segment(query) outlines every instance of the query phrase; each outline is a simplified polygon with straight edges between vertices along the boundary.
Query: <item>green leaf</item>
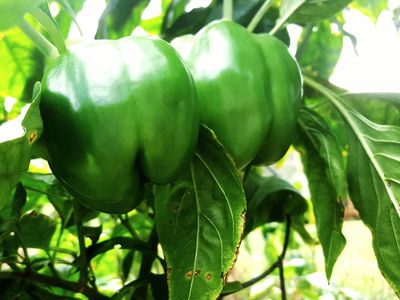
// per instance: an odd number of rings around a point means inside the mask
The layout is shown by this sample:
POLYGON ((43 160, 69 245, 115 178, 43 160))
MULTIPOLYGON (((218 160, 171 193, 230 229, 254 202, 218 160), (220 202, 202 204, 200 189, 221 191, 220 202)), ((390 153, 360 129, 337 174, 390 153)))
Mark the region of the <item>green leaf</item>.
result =
POLYGON ((334 264, 344 248, 346 241, 342 233, 343 220, 344 210, 342 200, 347 196, 346 174, 342 155, 335 137, 326 123, 317 113, 311 110, 302 109, 299 114, 299 140, 296 144, 297 149, 301 154, 304 170, 308 180, 319 239, 323 249, 325 260, 325 269, 328 279, 330 278, 333 270, 334 264))
POLYGON ((347 126, 349 144, 347 172, 350 196, 364 223, 370 228, 373 238, 373 246, 380 270, 399 297, 400 295, 400 249, 400 209, 399 205, 400 197, 400 151, 400 127, 392 125, 382 125, 372 122, 355 110, 339 96, 330 90, 309 78, 305 78, 307 84, 327 97, 342 116, 347 126))
MULTIPOLYGON (((303 48, 300 56, 297 56, 301 67, 311 71, 319 77, 327 79, 331 76, 338 61, 340 56, 343 44, 343 34, 333 31, 330 20, 317 23, 319 24, 312 28, 312 32, 305 44, 299 44, 305 48, 303 48)), ((307 39, 308 32, 306 30, 302 35, 301 40, 307 39)))
MULTIPOLYGON (((15 120, 12 124, 16 126, 10 127, 15 130, 17 135, 13 139, 0 142, 0 210, 8 201, 12 190, 21 177, 28 169, 31 153, 31 149, 34 142, 40 137, 42 130, 42 121, 40 115, 39 107, 41 88, 39 82, 35 87, 33 96, 33 100, 25 116, 22 120, 15 120)), ((0 128, 0 141, 4 139, 4 135, 9 134, 7 124, 5 122, 0 128)))
POLYGON ((6 206, 2 208, 0 215, 0 244, 2 244, 5 239, 9 237, 10 233, 14 230, 21 216, 22 209, 26 202, 26 192, 22 185, 18 184, 15 190, 12 202, 6 206))
POLYGON ((252 171, 248 174, 245 184, 246 197, 248 200, 248 208, 246 218, 245 235, 246 235, 259 226, 271 222, 284 222, 287 213, 293 217, 301 217, 307 210, 307 202, 298 191, 287 182, 275 176, 264 177, 252 171))
POLYGON ((30 213, 23 215, 20 221, 19 225, 19 229, 24 245, 28 248, 36 248, 40 249, 49 250, 51 240, 55 232, 57 224, 54 220, 43 214, 34 211, 30 213))
POLYGON ((147 6, 151 0, 110 0, 108 4, 103 13, 99 21, 98 29, 96 34, 96 38, 99 39, 103 38, 116 39, 130 35, 137 25, 138 26, 141 20, 141 15, 144 10, 147 6))
POLYGON ((341 97, 350 105, 350 106, 373 122, 376 123, 388 125, 393 125, 400 126, 400 93, 359 93, 357 94, 346 94, 341 97))
POLYGON ((8 29, 18 24, 22 19, 25 14, 31 10, 39 6, 45 0, 0 0, 0 32, 8 29))
POLYGON ((246 207, 246 202, 239 176, 231 158, 228 157, 222 145, 218 143, 215 136, 207 128, 201 127, 197 151, 185 175, 171 184, 157 187, 155 193, 156 222, 160 241, 167 261, 170 299, 216 299, 223 288, 224 282, 229 271, 235 262, 244 224, 244 215, 246 207))
POLYGON ((350 5, 350 7, 358 10, 364 14, 368 16, 375 22, 376 22, 380 14, 383 10, 387 9, 388 5, 388 0, 354 0, 350 5))
POLYGON ((35 83, 42 78, 44 66, 44 57, 33 44, 18 28, 16 28, 0 34, 0 90, 0 99, 10 96, 24 102, 28 102, 32 95, 32 90, 35 83))
POLYGON ((351 120, 351 131, 349 131, 349 142, 348 173, 351 198, 362 219, 371 230, 373 234, 373 246, 381 272, 400 297, 400 271, 397 267, 400 263, 400 211, 399 207, 400 193, 400 178, 399 174, 400 162, 400 127, 389 125, 381 125, 373 123, 355 111, 349 111, 351 120))
MULTIPOLYGON (((330 18, 345 8, 352 0, 305 0, 304 2, 295 12, 290 18, 290 22, 306 24, 304 23, 311 23, 330 18)), ((291 0, 288 1, 291 2, 291 0)))
POLYGON ((168 7, 167 11, 164 17, 162 25, 162 32, 164 32, 173 25, 173 24, 181 15, 185 13, 185 9, 190 0, 172 0, 168 7))

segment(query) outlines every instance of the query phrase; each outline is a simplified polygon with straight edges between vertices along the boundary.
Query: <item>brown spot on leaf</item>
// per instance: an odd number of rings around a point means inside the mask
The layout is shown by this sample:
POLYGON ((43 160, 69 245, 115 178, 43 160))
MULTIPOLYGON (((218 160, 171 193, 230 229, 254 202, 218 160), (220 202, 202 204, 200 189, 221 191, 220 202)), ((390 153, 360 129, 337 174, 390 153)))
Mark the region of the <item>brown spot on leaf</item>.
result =
POLYGON ((167 270, 166 274, 167 278, 167 284, 169 284, 170 275, 171 271, 171 267, 168 267, 167 270))
POLYGON ((186 273, 186 277, 191 278, 192 278, 193 274, 193 271, 191 270, 186 273))
POLYGON ((34 140, 35 140, 37 136, 36 132, 32 132, 29 137, 29 143, 32 144, 34 140))
POLYGON ((212 277, 212 275, 213 274, 209 273, 206 275, 206 280, 210 281, 212 277))
POLYGON ((196 276, 200 275, 201 271, 197 269, 194 274, 196 276))

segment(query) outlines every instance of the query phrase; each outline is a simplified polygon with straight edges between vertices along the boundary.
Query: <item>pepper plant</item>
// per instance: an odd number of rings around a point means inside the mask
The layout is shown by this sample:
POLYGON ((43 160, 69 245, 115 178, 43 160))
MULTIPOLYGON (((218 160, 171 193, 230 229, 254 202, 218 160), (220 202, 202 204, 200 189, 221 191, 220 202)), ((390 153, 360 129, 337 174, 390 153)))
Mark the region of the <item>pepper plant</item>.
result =
POLYGON ((212 0, 190 10, 191 0, 162 0, 160 14, 149 19, 141 18, 150 0, 108 0, 99 21, 95 38, 76 41, 68 39, 71 26, 80 26, 76 16, 85 5, 85 0, 0 0, 0 254, 0 273, 0 299, 218 299, 242 291, 272 274, 279 275, 282 300, 287 298, 285 283, 285 256, 296 233, 307 243, 314 243, 305 225, 315 219, 319 244, 323 251, 327 279, 331 278, 334 266, 346 243, 342 230, 345 202, 351 200, 374 238, 372 244, 380 271, 396 294, 400 296, 400 96, 396 94, 353 94, 328 82, 338 60, 345 36, 357 40, 344 30, 343 11, 348 7, 359 10, 374 20, 386 6, 386 1, 314 0, 212 0), (274 263, 258 276, 242 282, 229 278, 244 239, 251 239, 250 233, 272 223, 284 223, 282 248, 274 263), (310 190, 312 207, 296 188, 274 173, 275 164, 285 164, 286 153, 299 152, 310 190), (297 40, 287 32, 292 23, 302 31, 297 40), (289 54, 288 45, 297 45, 295 56, 289 54), (147 34, 138 36, 138 27, 147 34))

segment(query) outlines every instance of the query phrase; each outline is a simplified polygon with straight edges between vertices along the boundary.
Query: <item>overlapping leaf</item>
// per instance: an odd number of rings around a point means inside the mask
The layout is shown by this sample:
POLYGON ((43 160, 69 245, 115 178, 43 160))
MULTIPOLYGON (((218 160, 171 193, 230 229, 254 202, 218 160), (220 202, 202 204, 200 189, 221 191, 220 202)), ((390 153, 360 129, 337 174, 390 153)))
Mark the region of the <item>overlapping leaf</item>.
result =
POLYGON ((221 291, 227 274, 232 267, 236 257, 244 225, 244 214, 246 207, 245 197, 239 177, 231 159, 227 156, 225 151, 208 130, 202 128, 199 140, 198 149, 184 177, 169 185, 158 187, 156 191, 156 219, 159 238, 167 261, 168 269, 169 294, 171 299, 216 299, 221 291))
MULTIPOLYGON (((13 139, 0 143, 0 208, 6 204, 14 187, 21 177, 28 169, 30 159, 32 146, 40 136, 42 131, 42 122, 39 109, 40 95, 40 84, 38 83, 35 87, 33 97, 33 101, 21 123, 17 125, 21 134, 13 139)), ((0 135, 8 132, 5 132, 0 131, 0 135)))
POLYGON ((372 122, 355 110, 340 97, 328 89, 307 78, 306 82, 311 86, 325 95, 341 114, 348 129, 348 138, 349 144, 347 172, 350 196, 363 221, 371 230, 373 238, 373 246, 381 272, 398 295, 400 295, 400 250, 400 172, 400 127, 393 125, 383 125, 372 122))
POLYGON ((326 123, 317 113, 306 109, 302 109, 299 115, 299 128, 300 138, 296 145, 301 154, 304 170, 308 180, 319 239, 322 246, 325 258, 325 268, 328 279, 330 278, 336 261, 345 246, 346 240, 342 233, 343 219, 344 211, 342 201, 347 194, 346 179, 344 164, 340 149, 334 136, 326 123))

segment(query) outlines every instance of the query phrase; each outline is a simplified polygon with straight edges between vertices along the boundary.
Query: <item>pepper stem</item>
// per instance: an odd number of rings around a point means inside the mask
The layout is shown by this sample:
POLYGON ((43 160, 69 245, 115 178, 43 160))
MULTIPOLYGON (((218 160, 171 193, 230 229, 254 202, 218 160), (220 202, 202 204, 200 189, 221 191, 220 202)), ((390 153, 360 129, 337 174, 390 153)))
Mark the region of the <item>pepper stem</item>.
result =
POLYGON ((272 0, 266 0, 254 16, 247 28, 247 30, 252 33, 257 26, 268 10, 271 6, 272 4, 272 0))
POLYGON ((233 0, 224 0, 223 3, 223 18, 227 20, 232 20, 233 18, 233 0))
POLYGON ((52 45, 44 36, 33 28, 27 21, 23 19, 18 25, 20 29, 37 47, 46 57, 50 58, 54 58, 58 56, 59 54, 57 48, 52 45))

